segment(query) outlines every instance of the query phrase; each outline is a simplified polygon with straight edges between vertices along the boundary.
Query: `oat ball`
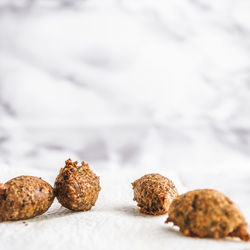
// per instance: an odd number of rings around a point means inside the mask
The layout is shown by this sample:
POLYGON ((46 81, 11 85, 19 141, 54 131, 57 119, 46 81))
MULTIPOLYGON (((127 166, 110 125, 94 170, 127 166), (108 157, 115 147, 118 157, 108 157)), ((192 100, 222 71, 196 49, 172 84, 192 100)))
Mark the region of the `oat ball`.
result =
POLYGON ((20 176, 10 180, 4 184, 0 184, 0 221, 8 221, 26 219, 31 218, 35 216, 40 215, 47 211, 51 205, 54 199, 54 194, 53 189, 50 184, 43 180, 37 177, 31 176, 20 176))
POLYGON ((95 175, 95 173, 91 171, 88 164, 83 161, 80 166, 77 166, 77 161, 73 162, 69 159, 64 163, 66 163, 65 167, 61 169, 59 174, 56 179, 54 186, 54 190, 57 198, 61 205, 71 210, 78 211, 85 211, 90 210, 92 206, 94 206, 96 201, 98 197, 99 192, 101 189, 99 182, 99 177, 95 175))
POLYGON ((142 213, 154 215, 159 215, 167 213, 169 206, 172 201, 178 194, 177 190, 175 186, 172 181, 165 177, 159 174, 147 174, 132 183, 133 188, 134 192, 134 199, 137 203, 137 205, 140 209, 138 210, 142 213))
POLYGON ((237 237, 247 242, 250 238, 247 229, 247 224, 243 216, 235 204, 227 197, 218 191, 210 189, 204 189, 202 190, 195 190, 181 195, 174 199, 170 206, 168 214, 169 216, 165 223, 172 222, 179 227, 181 232, 188 236, 191 236, 203 238, 212 238, 237 237))

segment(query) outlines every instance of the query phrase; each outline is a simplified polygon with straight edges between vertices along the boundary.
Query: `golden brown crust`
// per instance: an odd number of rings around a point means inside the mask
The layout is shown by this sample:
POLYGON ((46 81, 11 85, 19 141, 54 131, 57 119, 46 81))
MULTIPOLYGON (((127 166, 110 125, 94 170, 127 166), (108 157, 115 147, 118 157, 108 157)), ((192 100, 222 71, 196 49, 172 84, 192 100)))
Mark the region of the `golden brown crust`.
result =
POLYGON ((167 213, 169 206, 172 201, 178 194, 177 190, 175 186, 172 181, 165 177, 159 174, 147 174, 132 183, 134 191, 134 200, 137 201, 137 206, 140 207, 140 212, 142 213, 154 215, 159 215, 167 213))
POLYGON ((179 227, 181 232, 188 236, 194 236, 204 238, 223 238, 228 236, 233 237, 238 237, 242 240, 247 241, 250 239, 247 230, 247 224, 243 216, 235 204, 227 197, 218 191, 210 189, 204 189, 200 190, 196 190, 188 192, 179 196, 174 199, 169 208, 169 217, 165 223, 172 222, 179 227))
POLYGON ((10 180, 4 184, 0 184, 0 221, 16 220, 25 219, 31 218, 35 216, 40 215, 47 211, 51 205, 54 199, 54 194, 53 189, 50 184, 37 177, 29 176, 20 176, 10 180))
POLYGON ((54 187, 55 192, 57 198, 61 205, 69 209, 76 211, 85 211, 90 210, 92 206, 94 206, 96 201, 98 197, 99 192, 101 189, 99 181, 99 177, 94 174, 89 168, 88 164, 84 162, 81 163, 81 166, 77 166, 77 161, 73 162, 69 159, 64 163, 66 163, 65 167, 61 169, 59 174, 56 179, 54 187))

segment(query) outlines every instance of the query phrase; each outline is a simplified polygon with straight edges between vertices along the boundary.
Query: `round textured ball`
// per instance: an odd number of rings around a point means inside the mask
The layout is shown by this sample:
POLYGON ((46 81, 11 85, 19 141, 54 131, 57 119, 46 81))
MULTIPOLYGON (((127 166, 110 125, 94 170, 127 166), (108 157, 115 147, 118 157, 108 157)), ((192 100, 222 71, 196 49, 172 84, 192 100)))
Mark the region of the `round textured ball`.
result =
POLYGON ((50 184, 40 178, 31 176, 20 176, 10 180, 4 184, 0 184, 0 221, 8 221, 26 219, 34 217, 42 214, 48 210, 52 203, 54 199, 54 194, 53 189, 50 184))
POLYGON ((99 177, 95 175, 95 173, 91 171, 88 164, 84 162, 81 163, 81 166, 77 166, 77 161, 73 162, 69 159, 64 163, 66 163, 65 167, 61 169, 59 174, 56 179, 54 186, 55 193, 57 198, 61 205, 71 210, 78 211, 85 211, 90 210, 92 206, 94 206, 96 201, 98 197, 99 192, 101 189, 99 181, 99 177))
POLYGON ((203 189, 201 190, 194 190, 181 195, 174 199, 170 206, 167 221, 165 223, 172 222, 179 227, 181 232, 188 236, 191 236, 205 238, 223 238, 228 236, 231 237, 238 237, 246 242, 250 239, 247 230, 247 224, 243 216, 235 204, 227 197, 223 194, 215 190, 209 189, 203 189))
POLYGON ((147 174, 132 183, 133 188, 134 192, 134 199, 137 203, 137 205, 140 209, 138 210, 142 213, 154 215, 159 215, 167 213, 171 202, 178 194, 177 190, 175 186, 172 181, 165 177, 159 174, 147 174))

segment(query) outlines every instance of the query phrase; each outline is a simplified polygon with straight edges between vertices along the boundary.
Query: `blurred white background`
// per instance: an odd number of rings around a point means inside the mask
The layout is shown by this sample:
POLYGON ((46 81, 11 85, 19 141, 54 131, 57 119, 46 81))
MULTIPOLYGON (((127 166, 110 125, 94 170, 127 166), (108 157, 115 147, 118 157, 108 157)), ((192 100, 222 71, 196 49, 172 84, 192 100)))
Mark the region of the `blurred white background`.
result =
POLYGON ((217 188, 239 203, 246 214, 250 214, 249 204, 250 178, 250 0, 215 0, 211 1, 199 0, 172 0, 168 1, 142 0, 87 0, 83 1, 61 0, 32 0, 23 1, 13 0, 1 0, 0 8, 0 166, 4 174, 0 180, 5 181, 14 174, 23 174, 28 171, 36 173, 49 173, 52 184, 55 174, 69 156, 74 160, 85 160, 98 171, 128 171, 132 174, 154 172, 173 173, 181 184, 188 189, 207 187, 217 188))

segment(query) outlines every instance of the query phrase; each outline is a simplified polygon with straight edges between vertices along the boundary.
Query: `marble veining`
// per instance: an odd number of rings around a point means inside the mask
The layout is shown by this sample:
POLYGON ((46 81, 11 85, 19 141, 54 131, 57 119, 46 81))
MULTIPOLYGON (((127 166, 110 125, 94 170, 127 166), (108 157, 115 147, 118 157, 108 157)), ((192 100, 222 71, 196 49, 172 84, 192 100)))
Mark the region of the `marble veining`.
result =
POLYGON ((4 181, 9 176, 30 171, 37 173, 49 173, 51 179, 69 156, 73 159, 85 160, 100 171, 156 172, 173 172, 184 188, 213 187, 225 192, 240 204, 245 213, 249 214, 250 140, 250 0, 214 0, 210 1, 200 0, 171 1, 139 0, 55 0, 51 1, 33 0, 2 0, 0 4, 0 166, 3 170, 3 175, 0 181, 4 181))

